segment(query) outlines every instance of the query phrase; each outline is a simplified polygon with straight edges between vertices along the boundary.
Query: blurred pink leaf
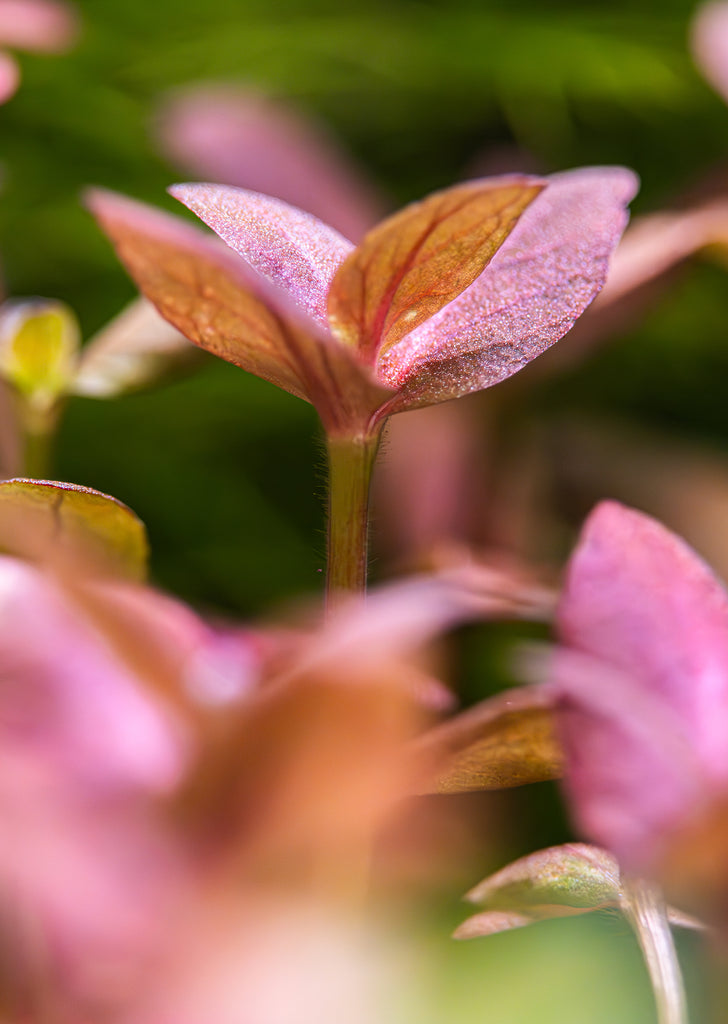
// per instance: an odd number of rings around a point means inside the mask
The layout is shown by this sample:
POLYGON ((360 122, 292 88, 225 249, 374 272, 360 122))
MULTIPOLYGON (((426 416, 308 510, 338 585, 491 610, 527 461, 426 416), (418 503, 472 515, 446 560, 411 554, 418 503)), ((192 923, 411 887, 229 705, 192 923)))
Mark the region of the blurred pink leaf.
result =
POLYGON ((728 779, 728 596, 707 567, 683 542, 650 517, 606 501, 591 514, 571 561, 558 613, 558 634, 563 647, 554 661, 554 690, 560 702, 559 727, 565 751, 565 782, 574 814, 583 832, 613 850, 630 871, 651 870, 665 853, 671 836, 717 795, 724 794, 728 779))
POLYGON ((17 63, 11 55, 0 51, 0 103, 4 103, 12 97, 17 90, 20 80, 20 71, 17 63))
POLYGON ((386 205, 374 188, 318 122, 291 107, 248 89, 232 85, 203 85, 188 86, 169 95, 158 113, 155 127, 163 150, 172 160, 202 179, 259 191, 301 208, 328 223, 347 238, 357 241, 381 216, 386 205))
POLYGON ((66 50, 75 40, 78 28, 78 24, 74 8, 60 0, 0 0, 0 44, 24 50, 34 50, 48 52, 58 52, 66 50))
POLYGON ((179 727, 157 700, 142 694, 140 687, 89 621, 79 614, 61 584, 53 581, 43 570, 4 555, 0 561, 0 599, 2 606, 0 637, 3 664, 12 665, 12 674, 3 685, 5 746, 13 734, 26 752, 29 744, 37 748, 38 757, 52 757, 57 770, 68 780, 75 778, 91 788, 136 785, 166 790, 179 782, 186 757, 179 727))
POLYGON ((636 219, 626 232, 615 253, 605 286, 592 305, 569 334, 568 344, 553 351, 549 359, 549 367, 571 360, 589 350, 592 345, 631 326, 671 285, 676 268, 687 259, 700 253, 710 253, 711 249, 728 250, 728 201, 724 195, 697 199, 692 205, 648 215, 636 219))
MULTIPOLYGON (((0 0, 0 46, 16 47, 20 49, 51 53, 62 52, 69 48, 75 40, 78 28, 78 22, 73 8, 60 0, 0 0)), ((20 76, 17 64, 8 54, 0 51, 0 103, 6 102, 17 89, 20 76)))
POLYGON ((692 49, 698 67, 705 77, 721 96, 728 102, 728 4, 722 0, 713 0, 697 6, 692 25, 692 49))

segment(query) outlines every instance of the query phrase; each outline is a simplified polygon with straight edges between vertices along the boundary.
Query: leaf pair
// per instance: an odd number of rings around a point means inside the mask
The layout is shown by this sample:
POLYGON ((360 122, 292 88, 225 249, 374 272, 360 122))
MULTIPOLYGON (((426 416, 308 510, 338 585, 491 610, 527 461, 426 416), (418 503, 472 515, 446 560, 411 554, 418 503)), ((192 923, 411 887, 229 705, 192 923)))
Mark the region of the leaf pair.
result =
POLYGON ((517 175, 462 184, 413 204, 369 232, 358 247, 313 217, 278 200, 239 189, 213 185, 178 185, 171 191, 202 218, 240 258, 176 219, 109 193, 91 192, 88 201, 135 281, 165 317, 193 342, 314 403, 329 434, 352 437, 369 431, 389 413, 450 398, 489 386, 514 372, 564 334, 603 284, 610 254, 626 222, 625 204, 636 190, 632 172, 607 168, 577 170, 545 181, 517 175))

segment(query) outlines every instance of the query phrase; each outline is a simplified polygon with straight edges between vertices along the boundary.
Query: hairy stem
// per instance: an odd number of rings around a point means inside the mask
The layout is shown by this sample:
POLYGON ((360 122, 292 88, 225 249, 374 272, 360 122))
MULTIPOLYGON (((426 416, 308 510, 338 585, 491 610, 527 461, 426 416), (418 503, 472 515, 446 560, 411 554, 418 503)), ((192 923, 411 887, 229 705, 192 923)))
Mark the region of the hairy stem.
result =
POLYGON ((640 880, 633 880, 625 885, 622 903, 622 908, 637 936, 650 977, 657 1007, 658 1024, 688 1024, 687 1007, 682 976, 669 923, 667 909, 661 894, 655 886, 640 880))
POLYGON ((328 606, 342 593, 365 593, 367 573, 368 516, 370 481, 380 438, 380 430, 376 434, 350 439, 330 438, 328 442, 328 516, 326 593, 328 606))

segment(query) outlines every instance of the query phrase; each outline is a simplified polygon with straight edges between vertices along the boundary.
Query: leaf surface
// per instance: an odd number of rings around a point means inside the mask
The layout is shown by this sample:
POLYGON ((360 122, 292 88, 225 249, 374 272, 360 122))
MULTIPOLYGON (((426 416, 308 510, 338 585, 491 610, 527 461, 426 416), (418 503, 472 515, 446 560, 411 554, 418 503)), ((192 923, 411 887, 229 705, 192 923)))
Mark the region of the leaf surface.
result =
POLYGON ((286 203, 265 195, 233 187, 203 183, 174 185, 169 192, 195 213, 205 223, 258 274, 288 295, 303 313, 324 330, 328 330, 327 303, 329 289, 336 270, 353 248, 352 244, 336 231, 313 216, 286 203))
POLYGON ((387 411, 391 412, 449 399, 488 387, 517 372, 566 333, 604 285, 611 255, 627 222, 626 205, 637 190, 635 174, 621 167, 592 167, 552 176, 545 191, 527 210, 484 272, 457 298, 420 327, 382 351, 376 368, 381 379, 402 392, 387 411))
POLYGON ((342 264, 332 282, 328 304, 329 316, 333 329, 342 340, 370 360, 432 316, 466 289, 482 272, 515 225, 520 215, 545 186, 537 179, 515 176, 509 178, 474 181, 432 194, 419 202, 413 203, 372 229, 342 264))

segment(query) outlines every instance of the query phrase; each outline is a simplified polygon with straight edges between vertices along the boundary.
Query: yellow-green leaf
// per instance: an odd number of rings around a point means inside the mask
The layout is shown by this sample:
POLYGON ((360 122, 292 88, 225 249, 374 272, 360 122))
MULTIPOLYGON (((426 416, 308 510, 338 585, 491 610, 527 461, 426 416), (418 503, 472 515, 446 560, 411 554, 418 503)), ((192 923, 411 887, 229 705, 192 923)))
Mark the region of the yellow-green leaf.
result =
POLYGON ((36 403, 49 404, 66 391, 74 376, 80 342, 79 326, 73 312, 61 302, 42 299, 12 300, 0 307, 0 373, 18 391, 36 403))
POLYGON ((144 524, 126 505, 114 498, 95 490, 68 483, 16 479, 0 482, 0 547, 11 554, 40 559, 78 559, 83 565, 96 571, 136 581, 145 579, 147 571, 148 543, 144 524))

